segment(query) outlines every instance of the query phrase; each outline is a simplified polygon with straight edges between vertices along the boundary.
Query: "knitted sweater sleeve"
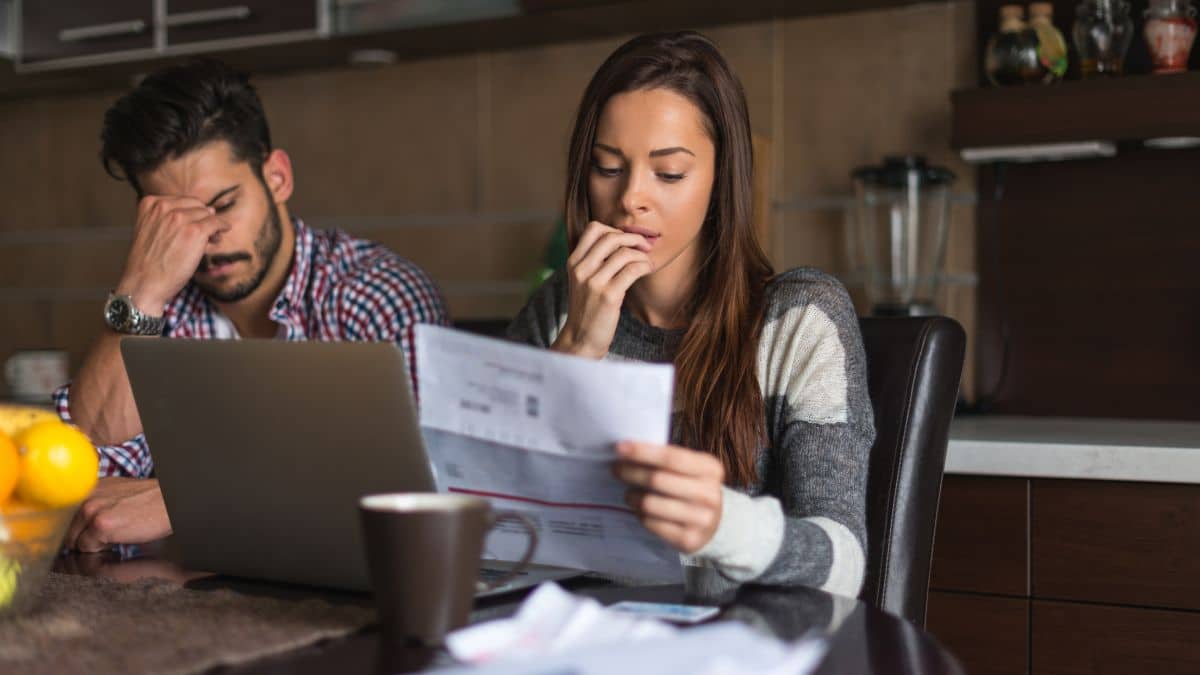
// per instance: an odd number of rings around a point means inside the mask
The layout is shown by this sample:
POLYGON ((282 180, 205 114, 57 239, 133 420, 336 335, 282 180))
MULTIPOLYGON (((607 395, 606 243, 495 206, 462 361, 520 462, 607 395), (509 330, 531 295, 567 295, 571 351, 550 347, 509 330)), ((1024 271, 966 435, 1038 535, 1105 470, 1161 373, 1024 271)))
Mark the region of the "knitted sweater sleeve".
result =
POLYGON ((725 487, 722 517, 714 538, 694 556, 703 564, 712 566, 732 581, 784 585, 805 585, 852 597, 858 595, 865 571, 867 466, 874 437, 873 413, 867 390, 865 356, 855 311, 845 290, 834 278, 814 270, 800 268, 780 276, 772 285, 758 353, 757 373, 764 396, 769 446, 760 465, 762 492, 754 497, 725 487))
POLYGON ((566 318, 566 291, 565 278, 561 272, 556 272, 534 291, 527 303, 510 324, 506 332, 506 337, 510 340, 542 348, 548 348, 554 343, 566 318))

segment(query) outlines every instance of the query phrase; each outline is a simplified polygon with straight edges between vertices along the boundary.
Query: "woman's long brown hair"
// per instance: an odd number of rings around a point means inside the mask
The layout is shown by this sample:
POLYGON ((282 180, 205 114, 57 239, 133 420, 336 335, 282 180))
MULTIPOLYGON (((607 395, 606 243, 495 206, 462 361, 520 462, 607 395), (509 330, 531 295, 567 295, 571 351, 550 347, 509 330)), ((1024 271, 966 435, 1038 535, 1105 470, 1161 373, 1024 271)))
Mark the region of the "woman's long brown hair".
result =
POLYGON ((624 92, 664 88, 686 97, 703 112, 708 130, 716 148, 715 179, 707 215, 701 231, 699 267, 692 297, 684 310, 691 319, 675 357, 677 395, 682 407, 680 429, 683 443, 714 453, 722 462, 730 485, 749 485, 757 479, 756 453, 765 436, 764 404, 756 373, 758 341, 762 326, 765 286, 773 271, 754 234, 752 198, 753 155, 748 112, 743 88, 713 43, 702 35, 690 32, 641 35, 620 46, 601 66, 588 85, 580 105, 570 145, 566 197, 566 220, 572 249, 591 218, 588 187, 596 129, 605 104, 613 96, 624 92))

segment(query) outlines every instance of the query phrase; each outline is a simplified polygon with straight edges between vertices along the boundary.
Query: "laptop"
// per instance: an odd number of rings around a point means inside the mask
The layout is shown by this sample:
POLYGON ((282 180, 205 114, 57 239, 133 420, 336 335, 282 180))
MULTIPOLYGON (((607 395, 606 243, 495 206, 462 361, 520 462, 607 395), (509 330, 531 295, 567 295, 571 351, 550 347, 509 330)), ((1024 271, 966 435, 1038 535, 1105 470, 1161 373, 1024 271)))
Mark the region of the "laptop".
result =
MULTIPOLYGON (((239 577, 358 591, 370 590, 358 512, 359 497, 371 493, 436 491, 435 484, 420 433, 403 352, 392 343, 294 342, 271 340, 198 340, 129 338, 121 340, 121 351, 184 566, 239 577)), ((509 583, 480 593, 489 596, 583 573, 579 570, 535 565, 509 583)), ((485 560, 480 580, 495 580, 512 565, 485 560)))

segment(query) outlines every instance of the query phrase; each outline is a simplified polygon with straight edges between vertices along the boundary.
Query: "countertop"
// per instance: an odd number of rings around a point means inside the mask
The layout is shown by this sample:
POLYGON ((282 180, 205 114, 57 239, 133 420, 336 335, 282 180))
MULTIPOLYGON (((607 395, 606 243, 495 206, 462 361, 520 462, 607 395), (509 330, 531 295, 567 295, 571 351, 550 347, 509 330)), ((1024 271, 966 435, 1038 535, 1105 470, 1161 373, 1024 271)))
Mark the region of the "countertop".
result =
POLYGON ((982 475, 1200 484, 1200 422, 1000 416, 957 417, 952 424, 945 474, 982 475))

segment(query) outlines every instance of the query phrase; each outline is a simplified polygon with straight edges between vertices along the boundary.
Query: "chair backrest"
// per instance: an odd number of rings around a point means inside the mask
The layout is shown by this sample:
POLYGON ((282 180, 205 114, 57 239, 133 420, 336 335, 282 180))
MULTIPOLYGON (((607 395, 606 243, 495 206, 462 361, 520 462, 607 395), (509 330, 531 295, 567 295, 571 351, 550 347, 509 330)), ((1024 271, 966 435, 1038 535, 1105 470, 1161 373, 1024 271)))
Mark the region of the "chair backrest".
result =
POLYGON ((956 403, 967 338, 960 324, 946 317, 862 318, 860 323, 865 349, 870 393, 876 425, 876 440, 871 452, 867 493, 867 567, 861 599, 879 608, 911 621, 920 627, 924 625, 935 526, 950 425, 956 403))

